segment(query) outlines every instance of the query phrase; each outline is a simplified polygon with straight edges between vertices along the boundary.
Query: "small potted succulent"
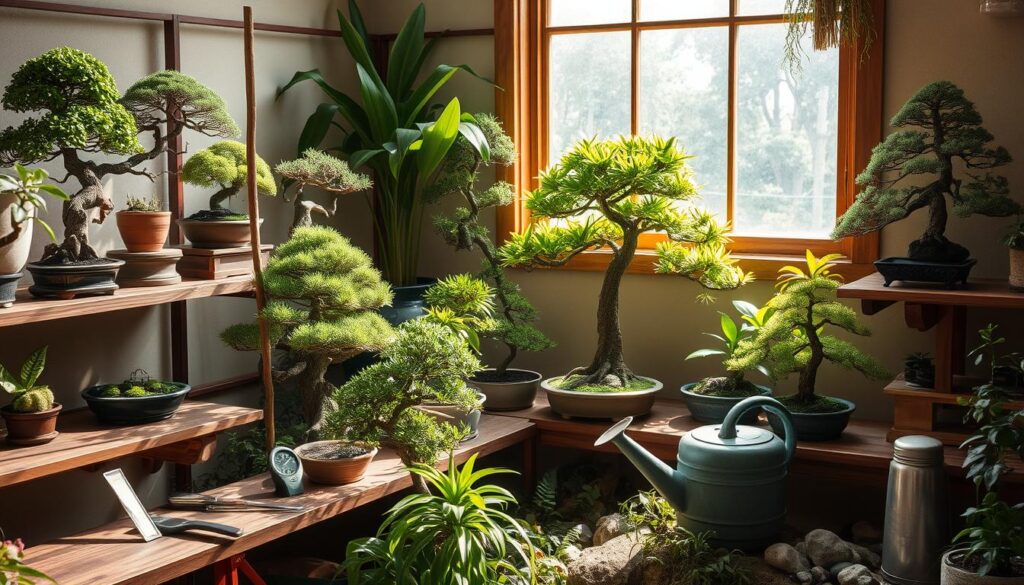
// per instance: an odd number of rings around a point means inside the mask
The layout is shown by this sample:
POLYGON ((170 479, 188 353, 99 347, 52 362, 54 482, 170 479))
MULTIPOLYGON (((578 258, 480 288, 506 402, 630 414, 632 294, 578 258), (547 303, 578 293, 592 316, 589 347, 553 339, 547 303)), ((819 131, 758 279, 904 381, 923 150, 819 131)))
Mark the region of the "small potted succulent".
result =
POLYGON ((33 223, 38 223, 55 243, 56 237, 52 229, 38 214, 39 210, 46 211, 46 202, 41 194, 49 194, 61 200, 68 200, 68 195, 55 185, 47 184, 48 174, 44 169, 30 169, 15 162, 15 175, 0 174, 0 308, 10 307, 14 302, 16 289, 29 255, 31 244, 33 223))
POLYGON ((300 445, 295 450, 297 456, 301 459, 304 471, 312 482, 329 485, 343 485, 356 482, 363 478, 371 462, 378 451, 377 447, 362 441, 334 440, 320 440, 300 445))
POLYGON ((124 382, 116 384, 102 384, 89 387, 81 392, 83 398, 101 423, 120 426, 136 425, 154 422, 170 418, 181 405, 192 388, 187 384, 153 379, 143 370, 136 368, 124 382))
MULTIPOLYGON (((691 415, 699 422, 720 423, 735 404, 750 396, 771 395, 771 389, 746 380, 744 370, 731 370, 727 376, 708 377, 698 382, 683 385, 681 391, 691 415)), ((769 305, 759 309, 750 303, 738 300, 732 302, 741 315, 741 323, 737 322, 725 312, 719 312, 721 333, 704 333, 721 342, 721 348, 698 349, 687 356, 686 360, 714 356, 722 356, 727 360, 733 356, 742 341, 750 336, 763 326, 774 311, 769 305)), ((740 420, 744 424, 754 424, 758 415, 758 410, 751 410, 740 420)), ((759 364, 754 367, 768 376, 768 370, 759 364)))
POLYGON ((167 239, 170 225, 171 212, 162 210, 162 204, 159 197, 145 198, 128 195, 125 209, 116 213, 116 223, 122 239, 128 252, 156 252, 162 249, 167 239))
POLYGON ((51 441, 59 434, 56 430, 57 417, 62 408, 61 404, 54 402, 54 396, 48 386, 36 384, 45 367, 47 350, 46 345, 34 351, 16 373, 0 365, 0 387, 13 398, 12 402, 0 409, 0 414, 6 423, 7 431, 6 439, 9 444, 22 446, 43 444, 51 441))
MULTIPOLYGON (((234 211, 224 206, 226 201, 240 192, 247 182, 246 148, 244 144, 231 140, 223 140, 195 153, 182 167, 182 178, 185 183, 205 188, 214 187, 219 189, 209 198, 209 209, 197 212, 177 222, 194 248, 233 248, 247 245, 251 239, 248 214, 234 211)), ((262 158, 257 157, 257 188, 259 193, 272 196, 277 194, 277 187, 270 168, 262 158)))
POLYGON ((904 381, 910 386, 921 388, 934 388, 935 384, 935 370, 934 361, 929 353, 916 352, 907 356, 904 361, 904 381))
POLYGON ((1009 284, 1010 290, 1021 292, 1024 291, 1024 221, 1018 221, 1004 239, 1005 244, 1009 250, 1009 284))

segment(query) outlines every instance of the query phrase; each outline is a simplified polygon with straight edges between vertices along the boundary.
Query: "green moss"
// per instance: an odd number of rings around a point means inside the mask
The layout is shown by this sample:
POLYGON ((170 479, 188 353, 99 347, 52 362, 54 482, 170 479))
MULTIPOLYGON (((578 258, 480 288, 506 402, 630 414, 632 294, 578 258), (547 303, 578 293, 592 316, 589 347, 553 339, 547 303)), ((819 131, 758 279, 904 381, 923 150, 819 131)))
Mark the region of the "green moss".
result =
POLYGON ((745 379, 741 379, 738 381, 733 377, 712 377, 703 379, 692 387, 690 391, 696 394, 721 397, 745 398, 760 395, 761 391, 759 387, 745 379))
POLYGON ((150 394, 144 387, 140 386, 133 386, 123 392, 123 396, 128 397, 142 397, 146 396, 150 394))
POLYGON ((99 396, 104 397, 119 397, 121 394, 121 388, 117 385, 107 385, 99 391, 99 396))
MULTIPOLYGON (((657 384, 654 381, 646 378, 634 378, 627 383, 626 386, 618 386, 589 384, 570 389, 573 391, 587 393, 615 393, 644 390, 652 388, 657 384)), ((551 380, 550 384, 556 388, 563 389, 568 382, 577 378, 577 376, 573 376, 568 378, 558 378, 551 380)))
POLYGON ((839 412, 845 410, 849 405, 832 397, 814 395, 812 400, 808 401, 801 398, 800 395, 795 394, 776 398, 788 409, 794 413, 809 414, 822 414, 839 412))

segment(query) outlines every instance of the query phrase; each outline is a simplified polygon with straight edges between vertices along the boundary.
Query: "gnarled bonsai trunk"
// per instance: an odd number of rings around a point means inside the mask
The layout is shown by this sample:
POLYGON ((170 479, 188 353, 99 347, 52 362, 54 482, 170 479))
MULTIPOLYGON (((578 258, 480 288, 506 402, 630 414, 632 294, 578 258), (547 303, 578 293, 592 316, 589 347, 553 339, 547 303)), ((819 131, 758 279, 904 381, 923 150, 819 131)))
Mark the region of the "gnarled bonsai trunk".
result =
POLYGON ((335 390, 335 386, 323 378, 332 360, 322 355, 304 354, 305 367, 297 376, 297 383, 301 398, 303 418, 310 427, 307 435, 310 440, 314 440, 318 437, 323 425, 326 413, 335 406, 332 397, 335 390))
POLYGON ((109 212, 113 210, 113 203, 104 191, 99 176, 87 165, 77 158, 77 153, 72 150, 70 155, 65 152, 64 157, 66 170, 80 182, 82 188, 63 203, 62 218, 64 229, 64 241, 60 244, 51 244, 46 247, 41 262, 48 264, 66 264, 97 259, 98 255, 89 244, 88 227, 90 214, 93 209, 99 209, 99 217, 93 221, 102 224, 109 212))
POLYGON ((812 403, 815 399, 815 389, 817 372, 824 359, 824 349, 816 329, 813 324, 813 303, 808 306, 806 318, 808 322, 802 327, 808 339, 808 344, 811 354, 807 364, 800 372, 798 383, 798 397, 800 401, 806 404, 812 403))

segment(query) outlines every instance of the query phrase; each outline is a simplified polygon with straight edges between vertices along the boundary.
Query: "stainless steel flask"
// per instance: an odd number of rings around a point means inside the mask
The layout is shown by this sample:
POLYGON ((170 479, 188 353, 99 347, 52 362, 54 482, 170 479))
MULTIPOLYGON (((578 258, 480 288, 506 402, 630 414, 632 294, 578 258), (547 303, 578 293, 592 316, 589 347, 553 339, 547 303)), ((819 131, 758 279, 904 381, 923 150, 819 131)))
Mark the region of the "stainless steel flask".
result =
POLYGON ((949 543, 949 527, 947 479, 944 469, 944 451, 942 443, 935 438, 924 436, 908 436, 897 439, 894 444, 894 456, 890 466, 888 482, 882 560, 882 575, 892 585, 938 585, 940 581, 940 561, 942 553, 949 543))

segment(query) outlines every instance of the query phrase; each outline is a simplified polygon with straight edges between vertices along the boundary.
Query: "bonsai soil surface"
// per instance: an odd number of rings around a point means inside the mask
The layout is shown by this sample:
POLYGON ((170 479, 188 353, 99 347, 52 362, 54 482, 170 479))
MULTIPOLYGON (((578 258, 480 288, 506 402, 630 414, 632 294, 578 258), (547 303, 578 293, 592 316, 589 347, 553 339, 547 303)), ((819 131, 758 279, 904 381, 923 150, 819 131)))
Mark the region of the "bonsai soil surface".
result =
POLYGON ((483 370, 474 375, 470 380, 485 383, 517 383, 528 382, 536 379, 535 373, 519 370, 507 370, 500 376, 496 370, 483 370))
POLYGON ((99 258, 80 260, 73 262, 66 262, 59 254, 37 262, 34 264, 49 266, 82 266, 107 265, 111 264, 111 260, 106 258, 99 258))
MULTIPOLYGON (((550 384, 556 388, 578 392, 587 393, 614 393, 647 390, 657 385, 655 381, 645 378, 635 378, 629 381, 626 386, 619 386, 588 384, 569 389, 563 387, 566 383, 567 379, 563 377, 551 380, 550 384)), ((570 380, 575 378, 568 378, 570 380)))
POLYGON ((761 389, 749 381, 744 379, 738 384, 735 383, 734 378, 728 377, 712 377, 703 379, 692 387, 691 391, 696 394, 711 396, 733 398, 743 398, 761 395, 761 389))
POLYGON ((798 394, 786 396, 777 397, 778 401, 782 403, 790 412, 801 414, 822 414, 838 412, 845 410, 848 406, 842 402, 827 396, 815 396, 812 401, 803 401, 798 394))
POLYGON ((334 460, 352 459, 369 453, 371 449, 357 445, 330 443, 326 443, 304 449, 302 454, 307 458, 327 461, 334 460))

